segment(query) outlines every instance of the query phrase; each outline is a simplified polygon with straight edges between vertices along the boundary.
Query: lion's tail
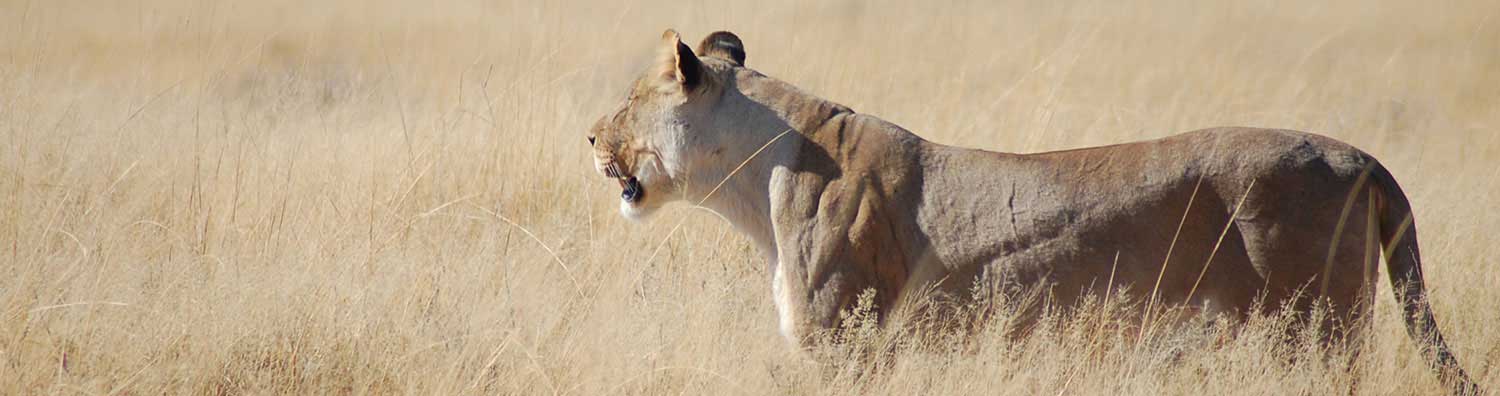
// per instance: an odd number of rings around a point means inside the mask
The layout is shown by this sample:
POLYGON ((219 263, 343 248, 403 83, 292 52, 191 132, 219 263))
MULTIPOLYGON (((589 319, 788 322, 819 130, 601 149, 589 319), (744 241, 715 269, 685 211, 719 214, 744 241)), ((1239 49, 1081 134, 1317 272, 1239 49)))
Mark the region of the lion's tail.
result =
POLYGON ((1375 164, 1371 175, 1382 196, 1378 204, 1380 236, 1384 242, 1383 251, 1394 294, 1404 314, 1404 321, 1409 335, 1418 345, 1422 354, 1439 372, 1439 377, 1456 394, 1470 395, 1479 393, 1479 389, 1460 366, 1450 350, 1439 330, 1427 298, 1417 239, 1417 234, 1408 200, 1390 173, 1381 165, 1375 164))

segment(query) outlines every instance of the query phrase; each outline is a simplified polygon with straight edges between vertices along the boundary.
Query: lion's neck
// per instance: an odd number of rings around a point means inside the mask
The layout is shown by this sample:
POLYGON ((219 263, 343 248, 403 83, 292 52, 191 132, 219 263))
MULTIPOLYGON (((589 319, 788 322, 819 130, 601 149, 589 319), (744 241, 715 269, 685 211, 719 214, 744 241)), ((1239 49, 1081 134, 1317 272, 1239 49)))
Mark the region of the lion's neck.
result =
POLYGON ((733 187, 726 183, 716 194, 703 202, 702 206, 718 214, 730 223, 738 231, 753 241, 758 249, 764 254, 774 255, 776 249, 773 230, 771 224, 769 196, 764 189, 756 188, 745 183, 734 183, 733 187))
POLYGON ((732 224, 737 230, 751 239, 763 253, 774 257, 775 251, 774 234, 771 221, 771 202, 770 179, 775 168, 795 160, 791 156, 797 146, 792 136, 742 131, 730 146, 745 148, 749 150, 725 150, 713 172, 704 172, 693 182, 694 199, 732 224))
POLYGON ((702 205, 726 219, 738 230, 754 241, 763 254, 774 260, 776 249, 771 210, 772 188, 771 179, 777 168, 796 169, 803 144, 812 144, 810 135, 838 114, 851 112, 848 108, 804 93, 788 84, 756 74, 738 80, 739 91, 726 93, 722 105, 744 110, 737 117, 716 119, 709 123, 723 135, 725 151, 710 161, 716 164, 716 172, 706 172, 692 184, 702 205))

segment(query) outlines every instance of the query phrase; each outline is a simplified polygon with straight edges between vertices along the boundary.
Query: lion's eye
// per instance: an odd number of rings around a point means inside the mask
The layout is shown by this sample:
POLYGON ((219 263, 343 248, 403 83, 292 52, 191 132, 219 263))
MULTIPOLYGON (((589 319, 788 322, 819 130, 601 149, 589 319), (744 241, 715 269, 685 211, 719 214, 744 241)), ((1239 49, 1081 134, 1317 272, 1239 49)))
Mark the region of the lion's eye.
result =
POLYGON ((588 136, 587 139, 589 143, 591 146, 595 144, 595 140, 596 140, 594 136, 588 136))

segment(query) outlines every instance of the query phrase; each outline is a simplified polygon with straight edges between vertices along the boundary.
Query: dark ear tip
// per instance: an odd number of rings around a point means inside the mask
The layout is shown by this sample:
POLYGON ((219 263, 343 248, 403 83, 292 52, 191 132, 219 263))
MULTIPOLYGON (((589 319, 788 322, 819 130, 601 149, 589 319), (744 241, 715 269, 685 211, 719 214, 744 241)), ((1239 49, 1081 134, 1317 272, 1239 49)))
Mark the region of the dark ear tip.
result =
POLYGON ((733 33, 726 31, 717 31, 710 34, 699 44, 697 52, 701 55, 706 56, 718 56, 732 61, 739 65, 743 66, 746 56, 743 43, 739 37, 733 33))
POLYGON ((684 80, 682 82, 685 86, 692 87, 698 85, 702 78, 702 71, 700 62, 694 54, 690 47, 679 41, 677 44, 678 69, 684 80))

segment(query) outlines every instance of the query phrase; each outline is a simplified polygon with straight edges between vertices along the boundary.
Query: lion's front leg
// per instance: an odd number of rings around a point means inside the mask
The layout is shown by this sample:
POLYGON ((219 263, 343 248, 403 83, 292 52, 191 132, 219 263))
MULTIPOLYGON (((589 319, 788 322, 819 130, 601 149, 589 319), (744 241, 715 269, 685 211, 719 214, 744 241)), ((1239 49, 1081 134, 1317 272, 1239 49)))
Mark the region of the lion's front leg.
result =
MULTIPOLYGON (((833 255, 821 257, 809 257, 793 253, 782 255, 774 271, 772 289, 779 318, 780 330, 790 343, 805 350, 820 342, 828 332, 839 327, 842 313, 853 308, 858 301, 859 292, 874 286, 845 260, 833 255)), ((882 307, 872 307, 879 313, 882 307)))
POLYGON ((810 282, 808 261, 797 257, 784 257, 776 267, 772 281, 772 290, 779 321, 779 331, 793 345, 807 350, 817 343, 820 334, 835 327, 844 295, 838 286, 844 282, 832 280, 817 285, 810 282))
POLYGON ((826 184, 821 175, 809 173, 779 173, 772 185, 772 208, 776 258, 773 262, 772 289, 779 318, 779 329, 792 345, 807 349, 822 340, 827 331, 838 328, 841 314, 858 302, 860 293, 872 288, 876 294, 871 309, 879 317, 891 306, 905 279, 905 256, 888 223, 890 216, 879 215, 879 194, 866 193, 859 187, 840 184, 826 184), (842 192, 824 194, 829 190, 842 192))

